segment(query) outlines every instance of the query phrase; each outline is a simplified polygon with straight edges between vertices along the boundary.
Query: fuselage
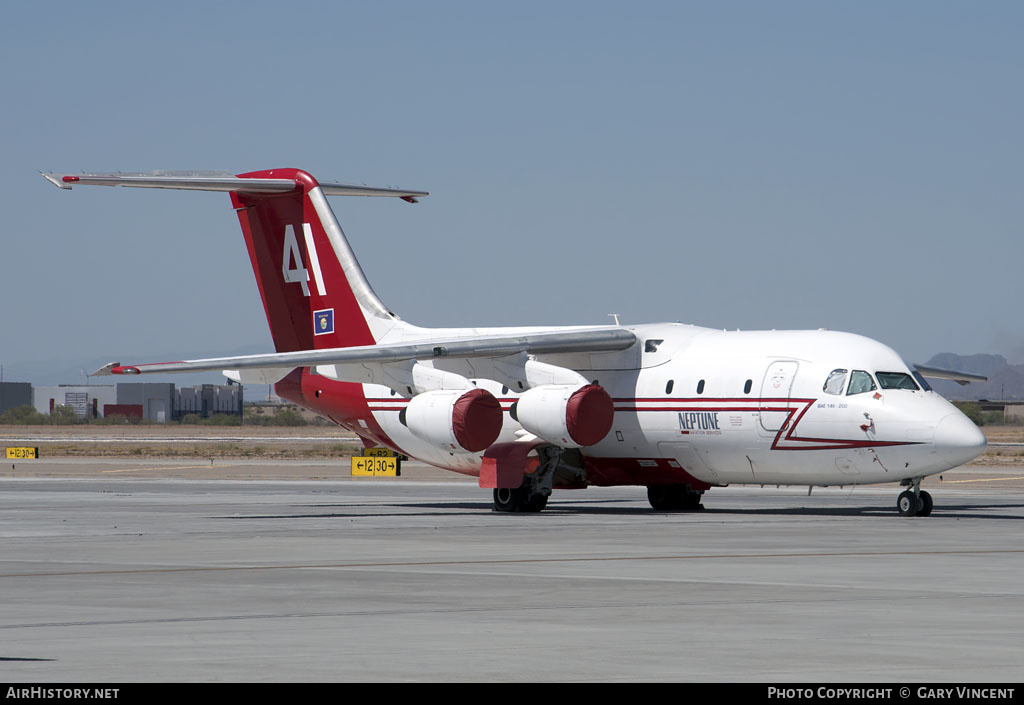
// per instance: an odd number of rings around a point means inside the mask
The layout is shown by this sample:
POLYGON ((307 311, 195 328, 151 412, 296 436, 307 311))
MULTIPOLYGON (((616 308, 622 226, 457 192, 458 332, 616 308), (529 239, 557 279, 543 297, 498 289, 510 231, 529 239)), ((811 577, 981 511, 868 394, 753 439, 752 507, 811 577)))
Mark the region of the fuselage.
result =
POLYGON ((275 384, 279 394, 358 434, 367 446, 384 446, 440 467, 479 476, 481 487, 493 489, 496 511, 541 511, 554 488, 596 485, 646 485, 652 509, 695 509, 708 487, 735 483, 837 485, 898 481, 910 487, 897 498, 901 516, 928 516, 934 506, 920 479, 966 462, 985 451, 985 437, 964 415, 939 396, 888 347, 862 336, 828 331, 722 331, 681 324, 655 324, 627 327, 425 329, 404 322, 375 295, 326 199, 327 195, 391 196, 414 202, 427 192, 320 182, 301 169, 285 168, 239 174, 46 174, 46 179, 63 188, 88 185, 228 191, 238 217, 274 341, 275 353, 136 365, 108 364, 98 375, 219 370, 237 383, 275 384))
MULTIPOLYGON (((680 324, 652 324, 627 328, 637 336, 638 343, 621 352, 545 355, 541 361, 571 369, 605 388, 614 400, 614 424, 602 441, 582 449, 588 484, 603 485, 685 482, 701 486, 736 484, 850 485, 889 482, 930 475, 963 464, 985 451, 985 437, 958 409, 930 389, 893 350, 864 336, 832 331, 725 331, 680 324)), ((472 475, 480 472, 482 453, 451 453, 413 436, 398 417, 410 399, 385 385, 336 382, 307 368, 277 385, 280 395, 327 416, 368 440, 437 466, 472 475)), ((520 394, 466 360, 434 360, 433 366, 464 375, 499 399, 505 413, 499 443, 521 441, 528 435, 509 413, 520 394)), ((507 332, 512 329, 472 329, 473 335, 507 332)), ((462 330, 440 331, 454 338, 462 330)), ((547 329, 513 329, 518 333, 547 329)))

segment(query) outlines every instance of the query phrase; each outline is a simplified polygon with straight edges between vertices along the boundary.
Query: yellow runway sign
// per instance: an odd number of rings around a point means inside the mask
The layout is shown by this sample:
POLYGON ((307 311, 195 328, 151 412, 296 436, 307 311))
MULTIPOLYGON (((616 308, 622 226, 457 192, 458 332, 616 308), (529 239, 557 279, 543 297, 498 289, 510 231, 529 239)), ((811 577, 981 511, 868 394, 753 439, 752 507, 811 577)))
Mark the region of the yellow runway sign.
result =
POLYGON ((400 476, 400 459, 396 457, 378 456, 359 456, 352 457, 351 474, 355 477, 375 477, 390 476, 395 477, 400 476))
POLYGON ((37 459, 39 455, 37 447, 6 447, 6 458, 12 460, 37 459))
POLYGON ((377 457, 393 457, 401 459, 408 460, 408 458, 388 448, 378 447, 368 448, 364 449, 364 456, 377 457))

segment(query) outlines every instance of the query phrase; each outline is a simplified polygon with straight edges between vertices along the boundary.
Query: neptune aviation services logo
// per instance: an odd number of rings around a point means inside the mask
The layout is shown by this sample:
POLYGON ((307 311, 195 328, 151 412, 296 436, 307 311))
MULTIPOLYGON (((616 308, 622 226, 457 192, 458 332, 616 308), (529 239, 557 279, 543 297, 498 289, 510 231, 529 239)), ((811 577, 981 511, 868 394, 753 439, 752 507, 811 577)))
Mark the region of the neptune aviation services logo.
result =
POLYGON ((329 309, 319 310, 313 312, 314 334, 317 335, 329 334, 334 332, 334 308, 329 309))
POLYGON ((693 412, 678 413, 678 419, 680 430, 682 434, 700 434, 721 435, 718 416, 718 412, 692 411, 693 412))

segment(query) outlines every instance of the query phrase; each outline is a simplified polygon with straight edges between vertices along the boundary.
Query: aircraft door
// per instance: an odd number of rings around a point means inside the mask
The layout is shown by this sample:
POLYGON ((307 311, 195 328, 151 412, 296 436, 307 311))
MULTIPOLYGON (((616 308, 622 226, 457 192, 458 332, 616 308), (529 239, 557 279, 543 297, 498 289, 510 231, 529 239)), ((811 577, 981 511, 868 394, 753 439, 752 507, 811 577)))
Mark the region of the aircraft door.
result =
POLYGON ((781 429, 791 413, 788 409, 790 393, 799 365, 797 361, 783 360, 773 362, 769 365, 762 383, 759 407, 760 426, 763 431, 774 434, 781 429))

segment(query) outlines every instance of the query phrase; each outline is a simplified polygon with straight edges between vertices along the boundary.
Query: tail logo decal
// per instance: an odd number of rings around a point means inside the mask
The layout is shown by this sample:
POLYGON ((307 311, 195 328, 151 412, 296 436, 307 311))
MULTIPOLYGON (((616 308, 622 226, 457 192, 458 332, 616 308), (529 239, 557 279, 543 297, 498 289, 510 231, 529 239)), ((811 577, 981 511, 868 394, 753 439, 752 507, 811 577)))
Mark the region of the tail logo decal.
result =
POLYGON ((314 324, 314 335, 322 335, 334 332, 334 308, 329 309, 315 311, 313 316, 314 324))
MULTIPOLYGON (((288 223, 285 227, 284 247, 282 257, 282 275, 286 283, 298 283, 302 286, 303 295, 308 297, 310 293, 308 283, 310 279, 309 271, 303 264, 303 260, 293 225, 288 223)), ((323 277, 310 223, 303 223, 302 227, 310 266, 317 289, 317 293, 322 296, 326 294, 323 277)))

